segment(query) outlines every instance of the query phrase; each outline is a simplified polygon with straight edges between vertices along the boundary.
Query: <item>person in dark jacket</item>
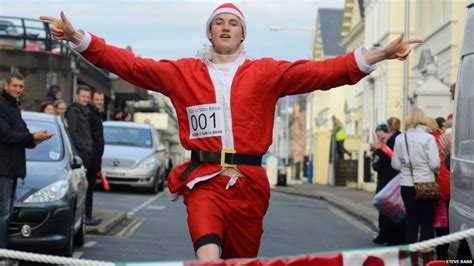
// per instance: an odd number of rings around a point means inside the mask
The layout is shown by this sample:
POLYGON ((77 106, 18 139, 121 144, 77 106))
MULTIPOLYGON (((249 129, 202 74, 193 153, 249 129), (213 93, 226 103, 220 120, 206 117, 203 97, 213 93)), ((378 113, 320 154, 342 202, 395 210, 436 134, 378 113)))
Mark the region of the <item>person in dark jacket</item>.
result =
POLYGON ((75 147, 79 156, 80 156, 87 171, 88 186, 86 200, 86 225, 99 225, 100 220, 92 216, 93 200, 93 191, 96 179, 96 173, 94 173, 95 163, 94 164, 93 143, 88 115, 88 107, 90 99, 90 94, 91 92, 88 86, 82 85, 77 87, 75 98, 75 102, 67 109, 66 115, 68 129, 75 147))
MULTIPOLYGON (((400 134, 400 119, 392 117, 387 120, 387 125, 384 124, 377 127, 376 131, 383 131, 384 138, 379 142, 371 145, 374 149, 375 159, 373 164, 373 168, 378 174, 376 192, 378 192, 394 178, 399 172, 391 167, 391 157, 381 148, 380 143, 384 142, 389 149, 393 151, 396 137, 400 134)), ((379 234, 373 241, 378 244, 397 245, 403 244, 406 242, 405 237, 405 224, 403 221, 399 223, 394 222, 388 217, 379 213, 379 234)))
POLYGON ((46 131, 38 131, 31 134, 21 116, 20 103, 19 99, 23 92, 24 88, 24 78, 22 74, 18 73, 14 73, 7 77, 5 86, 0 96, 0 248, 7 248, 10 217, 13 209, 13 205, 17 181, 18 178, 25 178, 26 174, 26 169, 25 148, 33 148, 38 144, 50 138, 52 134, 46 131))
POLYGON ((51 85, 49 88, 49 89, 45 98, 45 101, 53 103, 58 100, 62 99, 62 90, 60 86, 58 85, 51 85))
POLYGON ((90 126, 91 134, 93 145, 93 155, 94 167, 92 171, 97 177, 97 173, 101 170, 101 166, 102 158, 104 150, 104 145, 103 126, 102 122, 104 102, 104 94, 100 91, 97 90, 93 91, 90 104, 88 106, 88 117, 90 126))

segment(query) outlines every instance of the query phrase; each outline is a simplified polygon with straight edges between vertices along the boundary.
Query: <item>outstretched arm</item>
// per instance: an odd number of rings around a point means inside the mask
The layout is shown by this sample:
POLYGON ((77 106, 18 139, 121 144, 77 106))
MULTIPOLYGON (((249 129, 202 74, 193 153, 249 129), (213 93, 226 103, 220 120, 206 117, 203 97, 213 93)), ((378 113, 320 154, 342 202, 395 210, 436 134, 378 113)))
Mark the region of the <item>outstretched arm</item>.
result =
POLYGON ((73 49, 81 53, 84 58, 96 66, 107 70, 119 76, 123 79, 141 88, 149 89, 160 92, 168 96, 175 92, 176 87, 175 84, 176 80, 169 77, 174 77, 178 74, 177 61, 165 60, 156 61, 152 59, 147 59, 136 56, 131 52, 121 48, 106 44, 105 40, 86 32, 76 30, 62 10, 59 18, 48 16, 41 16, 40 19, 49 23, 52 37, 56 40, 69 41, 73 49))
POLYGON ((386 46, 382 48, 378 48, 364 53, 364 58, 367 64, 371 65, 384 60, 391 59, 397 59, 404 62, 412 50, 409 46, 411 44, 421 43, 423 41, 419 39, 404 39, 404 34, 401 34, 399 37, 391 42, 386 46))
POLYGON ((79 45, 84 37, 83 33, 79 31, 76 31, 71 22, 68 20, 63 11, 60 12, 60 18, 58 18, 47 16, 41 16, 40 19, 48 22, 52 24, 50 28, 53 39, 60 40, 70 41, 76 45, 79 45))

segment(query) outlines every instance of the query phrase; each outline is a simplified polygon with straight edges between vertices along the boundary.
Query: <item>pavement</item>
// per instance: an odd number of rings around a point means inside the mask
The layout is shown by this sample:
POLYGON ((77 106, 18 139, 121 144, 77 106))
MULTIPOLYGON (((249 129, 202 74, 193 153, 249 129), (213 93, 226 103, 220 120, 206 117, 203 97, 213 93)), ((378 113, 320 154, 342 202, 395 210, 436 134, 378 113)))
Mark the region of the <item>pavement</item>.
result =
POLYGON ((86 234, 104 235, 105 234, 116 225, 122 221, 127 219, 127 215, 126 212, 108 209, 98 208, 94 208, 92 215, 102 220, 100 224, 95 226, 86 226, 86 234))
POLYGON ((372 201, 375 195, 374 192, 369 192, 361 190, 344 187, 329 186, 325 185, 304 183, 296 183, 294 184, 289 184, 286 186, 276 186, 271 189, 274 191, 295 195, 320 199, 325 201, 334 206, 340 209, 369 227, 374 233, 378 232, 378 210, 372 205, 372 201))
MULTIPOLYGON (((340 187, 305 183, 301 182, 286 185, 288 186, 276 186, 271 189, 274 191, 294 195, 315 198, 325 201, 343 211, 355 219, 363 223, 374 232, 378 232, 378 212, 372 204, 374 193, 346 187, 340 187)), ((93 209, 93 215, 103 220, 98 226, 87 226, 86 229, 87 234, 96 234, 101 235, 105 234, 117 224, 128 218, 126 212, 108 209, 98 208, 93 209)))

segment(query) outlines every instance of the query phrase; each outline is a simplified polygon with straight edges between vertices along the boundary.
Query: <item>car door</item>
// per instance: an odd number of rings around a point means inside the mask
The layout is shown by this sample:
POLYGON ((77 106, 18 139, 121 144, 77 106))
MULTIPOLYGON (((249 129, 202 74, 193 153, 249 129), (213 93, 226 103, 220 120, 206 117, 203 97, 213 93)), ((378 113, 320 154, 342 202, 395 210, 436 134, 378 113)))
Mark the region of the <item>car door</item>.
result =
POLYGON ((72 143, 71 138, 68 132, 64 127, 63 123, 61 121, 61 130, 64 137, 65 152, 69 158, 69 165, 71 169, 72 173, 72 184, 77 190, 76 211, 75 216, 75 220, 79 219, 85 210, 86 193, 88 184, 87 181, 85 168, 83 165, 79 165, 77 160, 80 160, 80 158, 77 154, 74 146, 72 143))

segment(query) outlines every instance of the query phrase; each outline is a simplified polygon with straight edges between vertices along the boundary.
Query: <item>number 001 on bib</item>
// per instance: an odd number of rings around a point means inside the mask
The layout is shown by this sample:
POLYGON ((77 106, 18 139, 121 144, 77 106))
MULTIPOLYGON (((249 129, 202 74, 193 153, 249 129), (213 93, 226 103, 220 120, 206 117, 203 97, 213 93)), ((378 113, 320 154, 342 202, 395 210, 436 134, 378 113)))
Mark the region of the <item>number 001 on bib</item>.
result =
POLYGON ((219 136, 223 136, 224 126, 224 116, 222 107, 218 104, 207 104, 203 105, 191 106, 186 108, 188 117, 190 132, 190 139, 203 138, 208 137, 219 136))

